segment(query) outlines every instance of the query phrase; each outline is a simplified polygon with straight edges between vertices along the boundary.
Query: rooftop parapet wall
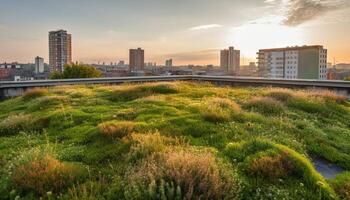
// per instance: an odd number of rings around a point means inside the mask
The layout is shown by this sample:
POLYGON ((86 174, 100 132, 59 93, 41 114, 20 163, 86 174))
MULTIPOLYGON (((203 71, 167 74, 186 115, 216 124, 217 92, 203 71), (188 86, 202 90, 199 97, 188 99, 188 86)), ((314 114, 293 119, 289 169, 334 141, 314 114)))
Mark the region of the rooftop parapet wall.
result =
POLYGON ((186 75, 184 76, 152 76, 130 77, 102 78, 76 79, 52 80, 40 80, 16 82, 12 81, 4 82, 0 82, 0 98, 8 98, 22 95, 25 90, 37 87, 46 87, 62 85, 71 85, 94 84, 112 84, 133 83, 148 82, 171 81, 194 81, 209 82, 220 85, 243 86, 270 86, 277 87, 300 88, 323 89, 327 89, 335 91, 348 96, 350 99, 350 82, 344 81, 307 80, 271 79, 260 78, 225 76, 206 76, 186 75))

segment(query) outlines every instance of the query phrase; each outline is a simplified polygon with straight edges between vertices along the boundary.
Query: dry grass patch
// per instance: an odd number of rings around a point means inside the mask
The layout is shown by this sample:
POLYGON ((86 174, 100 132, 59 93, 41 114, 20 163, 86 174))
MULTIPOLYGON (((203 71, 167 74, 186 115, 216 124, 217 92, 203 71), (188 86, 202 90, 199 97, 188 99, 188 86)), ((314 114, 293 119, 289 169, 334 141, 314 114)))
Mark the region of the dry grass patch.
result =
POLYGON ((70 99, 68 97, 64 96, 45 96, 37 99, 29 106, 28 105, 28 109, 33 111, 45 109, 49 108, 52 106, 62 105, 70 103, 70 99))
POLYGON ((27 154, 23 155, 14 163, 12 168, 11 179, 15 184, 19 188, 22 190, 35 192, 36 194, 44 196, 47 192, 51 192, 56 193, 62 192, 69 186, 75 183, 78 179, 82 177, 85 172, 83 168, 76 165, 64 163, 61 162, 50 155, 42 152, 31 152, 27 154))
POLYGON ((166 96, 156 95, 152 95, 148 96, 141 99, 147 102, 164 102, 166 98, 166 96))
POLYGON ((204 119, 211 122, 225 122, 230 121, 233 115, 238 114, 242 111, 241 110, 240 106, 231 100, 226 98, 212 98, 207 100, 204 106, 201 111, 201 113, 204 119))
POLYGON ((26 131, 28 132, 33 131, 37 131, 41 130, 41 123, 36 123, 32 115, 28 114, 14 114, 16 115, 11 115, 6 118, 2 121, 0 123, 0 136, 7 135, 13 135, 17 134, 22 131, 26 131))
POLYGON ((112 121, 110 122, 104 122, 100 124, 99 125, 98 127, 101 134, 106 137, 113 140, 118 139, 120 139, 132 133, 135 129, 136 125, 134 122, 128 121, 112 121))
POLYGON ((95 93, 92 90, 92 89, 84 87, 81 88, 72 90, 73 91, 69 91, 69 93, 70 97, 74 98, 78 98, 91 96, 95 93))
POLYGON ((270 97, 256 97, 246 103, 244 106, 246 109, 250 109, 252 111, 260 113, 266 115, 279 115, 283 114, 285 110, 284 107, 281 102, 274 99, 270 97))
POLYGON ((46 88, 32 88, 34 89, 30 89, 24 92, 23 97, 24 100, 28 100, 40 97, 42 97, 48 94, 48 89, 46 88))
POLYGON ((343 95, 337 94, 336 92, 328 90, 312 90, 308 91, 294 90, 282 88, 272 88, 267 91, 266 96, 271 97, 277 100, 284 102, 292 101, 296 99, 305 101, 311 98, 311 99, 316 100, 323 100, 335 102, 339 103, 343 103, 347 101, 347 97, 343 95))
POLYGON ((322 98, 323 100, 336 102, 339 103, 345 103, 347 101, 347 97, 343 95, 338 94, 335 92, 328 90, 313 90, 315 91, 311 91, 309 94, 311 97, 322 98))
POLYGON ((139 165, 135 167, 127 174, 128 180, 128 184, 126 190, 125 196, 136 199, 237 199, 240 190, 240 186, 232 171, 217 160, 214 155, 208 152, 189 150, 171 150, 151 157, 145 160, 139 165))
POLYGON ((292 90, 283 88, 272 88, 268 90, 266 96, 270 97, 283 102, 286 102, 293 98, 294 94, 294 92, 292 90))
POLYGON ((184 142, 177 138, 173 138, 160 135, 159 131, 154 133, 149 133, 143 134, 135 133, 131 134, 131 138, 132 144, 129 154, 130 161, 131 160, 138 160, 142 158, 146 157, 154 153, 159 152, 165 151, 168 148, 180 145, 180 144, 184 144, 184 142))
POLYGON ((282 152, 282 154, 272 155, 263 155, 257 158, 251 160, 247 170, 248 170, 250 174, 257 177, 261 177, 267 179, 267 180, 276 181, 281 178, 288 176, 288 174, 292 172, 294 168, 293 163, 288 159, 288 155, 284 155, 282 152))

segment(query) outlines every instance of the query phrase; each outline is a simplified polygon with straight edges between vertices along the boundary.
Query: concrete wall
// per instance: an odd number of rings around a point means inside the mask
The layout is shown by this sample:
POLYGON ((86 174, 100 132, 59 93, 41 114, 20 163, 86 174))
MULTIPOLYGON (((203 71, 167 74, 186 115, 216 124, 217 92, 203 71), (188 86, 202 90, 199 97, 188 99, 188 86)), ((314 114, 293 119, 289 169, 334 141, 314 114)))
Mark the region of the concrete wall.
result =
POLYGON ((20 96, 25 92, 26 88, 7 88, 5 89, 1 89, 0 92, 0 99, 12 98, 13 97, 20 96))
POLYGON ((313 49, 308 49, 300 50, 299 52, 298 75, 298 79, 319 79, 319 49, 315 49, 317 48, 313 49))
POLYGON ((297 80, 275 79, 252 78, 246 77, 222 76, 188 76, 154 76, 132 77, 101 78, 83 79, 49 80, 34 81, 14 82, 0 82, 0 98, 8 98, 22 95, 27 89, 38 87, 46 87, 62 85, 75 85, 98 84, 110 84, 133 83, 151 82, 170 81, 190 81, 209 82, 221 85, 225 85, 258 86, 265 86, 297 88, 327 89, 339 92, 348 96, 350 95, 350 82, 342 81, 330 81, 308 80, 297 80))

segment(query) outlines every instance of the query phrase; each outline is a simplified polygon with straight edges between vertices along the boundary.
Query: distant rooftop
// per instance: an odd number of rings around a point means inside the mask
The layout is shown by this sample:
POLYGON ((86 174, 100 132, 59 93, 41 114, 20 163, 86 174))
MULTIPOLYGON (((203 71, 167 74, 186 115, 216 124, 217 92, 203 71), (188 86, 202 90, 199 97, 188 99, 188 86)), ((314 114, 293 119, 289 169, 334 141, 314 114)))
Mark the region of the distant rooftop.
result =
POLYGON ((62 32, 66 32, 68 31, 61 29, 57 29, 59 30, 50 31, 49 33, 51 34, 52 33, 62 32))
POLYGON ((311 45, 309 46, 305 45, 303 46, 294 46, 282 48, 278 48, 262 49, 258 50, 261 51, 278 51, 293 50, 298 50, 309 49, 313 49, 318 48, 316 49, 321 49, 324 47, 321 45, 311 45))

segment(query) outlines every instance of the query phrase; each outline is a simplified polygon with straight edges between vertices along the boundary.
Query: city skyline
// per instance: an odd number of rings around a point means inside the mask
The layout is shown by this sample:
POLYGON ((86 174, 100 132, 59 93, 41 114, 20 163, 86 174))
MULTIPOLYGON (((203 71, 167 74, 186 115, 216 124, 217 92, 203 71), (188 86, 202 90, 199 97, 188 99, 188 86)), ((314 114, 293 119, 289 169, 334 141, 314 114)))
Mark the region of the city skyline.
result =
POLYGON ((244 2, 223 0, 221 1, 197 0, 174 2, 166 0, 162 1, 141 0, 136 2, 122 1, 79 1, 69 2, 65 0, 58 2, 36 1, 0 0, 2 6, 0 14, 0 41, 6 48, 0 48, 0 62, 8 61, 29 62, 36 56, 42 57, 48 62, 47 32, 51 30, 63 29, 68 31, 74 36, 73 47, 73 61, 80 61, 88 63, 107 62, 115 62, 119 60, 128 60, 128 50, 138 45, 147 51, 145 60, 162 63, 169 58, 173 58, 174 65, 191 64, 197 64, 201 65, 210 64, 219 65, 220 57, 219 50, 229 46, 233 46, 241 50, 241 63, 245 64, 256 59, 256 53, 259 49, 303 45, 322 45, 328 48, 328 60, 332 62, 335 56, 337 62, 350 62, 350 38, 346 36, 350 30, 350 23, 349 0, 292 1, 288 0, 252 0, 244 2), (16 16, 8 13, 12 10, 16 10, 16 16), (300 12, 307 13, 301 16, 300 12))

